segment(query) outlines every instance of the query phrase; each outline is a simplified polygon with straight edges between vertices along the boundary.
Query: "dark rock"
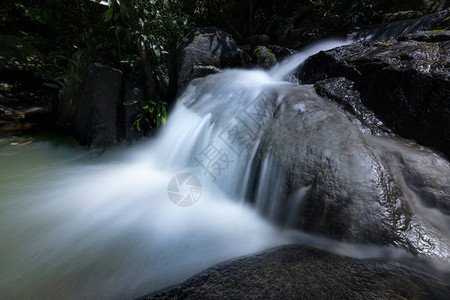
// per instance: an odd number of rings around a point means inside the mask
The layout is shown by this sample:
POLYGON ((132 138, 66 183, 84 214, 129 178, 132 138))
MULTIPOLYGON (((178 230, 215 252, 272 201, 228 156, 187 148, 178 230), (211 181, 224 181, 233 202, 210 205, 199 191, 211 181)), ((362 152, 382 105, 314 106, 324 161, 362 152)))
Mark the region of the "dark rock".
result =
MULTIPOLYGON (((253 113, 235 129, 246 143, 242 147, 249 147, 248 166, 248 183, 245 197, 263 215, 280 226, 298 229, 312 234, 331 238, 341 241, 395 246, 422 256, 438 257, 446 261, 450 260, 450 162, 427 148, 394 136, 375 136, 368 132, 364 134, 348 115, 334 103, 326 100, 315 94, 311 87, 285 83, 281 86, 268 85, 258 96, 250 96, 260 89, 249 85, 225 87, 220 79, 235 76, 232 70, 193 82, 192 92, 185 104, 199 115, 214 115, 212 123, 224 128, 231 121, 223 113, 231 104, 221 102, 212 110, 201 102, 204 94, 223 89, 232 94, 235 87, 252 104, 250 109, 233 113, 233 117, 242 118, 255 109, 257 114, 253 113), (248 138, 250 134, 254 137, 250 143, 248 138)), ((223 186, 224 192, 232 194, 228 186, 223 186)), ((211 101, 220 101, 219 97, 211 97, 211 101)), ((343 89, 349 86, 344 82, 343 89)))
POLYGON ((84 88, 83 95, 78 106, 72 122, 72 128, 75 135, 82 144, 95 147, 102 147, 114 144, 118 139, 118 119, 118 110, 121 103, 121 83, 122 73, 118 70, 94 62, 89 68, 89 74, 84 88))
POLYGON ((189 82, 195 79, 205 77, 212 74, 220 73, 221 71, 220 69, 214 66, 194 66, 191 74, 189 78, 189 82))
POLYGON ((385 24, 379 24, 356 30, 356 31, 348 35, 348 37, 354 40, 368 40, 372 41, 377 40, 385 40, 391 38, 413 34, 420 31, 424 31, 428 32, 438 30, 450 29, 450 9, 447 9, 438 13, 417 19, 399 21, 385 24))
POLYGON ((405 41, 412 40, 422 42, 442 42, 449 41, 450 39, 450 31, 448 30, 437 30, 433 31, 418 31, 408 35, 400 36, 396 39, 399 41, 405 41))
POLYGON ((435 13, 447 8, 450 6, 450 2, 447 0, 412 0, 408 1, 396 0, 391 0, 387 1, 382 1, 382 9, 391 13, 396 13, 411 10, 419 11, 426 14, 435 13))
POLYGON ((298 51, 288 48, 276 45, 270 45, 266 47, 271 50, 275 56, 276 56, 277 60, 286 58, 297 53, 298 51))
POLYGON ((385 13, 383 16, 383 22, 392 22, 404 20, 415 19, 420 17, 423 16, 423 13, 419 11, 412 10, 409 10, 405 11, 399 11, 392 13, 385 13))
MULTIPOLYGON (((307 59, 296 75, 303 83, 311 83, 331 77, 344 77, 355 82, 355 88, 360 93, 363 104, 374 112, 376 116, 380 119, 396 133, 404 137, 413 139, 424 145, 433 147, 450 157, 450 102, 450 44, 449 40, 438 42, 425 42, 417 41, 412 38, 405 40, 401 40, 393 39, 382 42, 360 42, 319 53, 307 59)), ((414 35, 417 40, 425 34, 414 35)), ((443 40, 441 33, 439 39, 443 40)))
POLYGON ((261 67, 265 69, 269 69, 276 65, 277 61, 275 54, 265 46, 259 46, 252 50, 252 61, 255 66, 261 67))
POLYGON ((249 199, 258 199, 258 206, 263 214, 280 224, 340 240, 352 242, 365 242, 391 245, 404 248, 413 253, 449 259, 450 250, 449 233, 450 218, 447 213, 450 200, 450 163, 432 151, 413 143, 409 144, 401 139, 390 137, 378 137, 362 133, 346 114, 335 105, 320 98, 304 87, 285 87, 282 95, 283 99, 276 111, 262 138, 258 153, 262 159, 254 169, 255 186, 251 188, 249 199), (264 172, 268 169, 273 170, 271 175, 264 172), (262 168, 267 162, 270 168, 262 168))
POLYGON ((450 17, 450 7, 449 9, 450 4, 448 4, 446 9, 432 15, 427 16, 420 19, 416 28, 416 31, 426 31, 440 29, 445 29, 445 27, 442 27, 443 23, 449 22, 448 21, 448 17, 450 17))
POLYGON ((298 246, 286 246, 219 264, 206 270, 178 285, 149 296, 140 299, 291 299, 446 299, 450 292, 450 285, 448 281, 436 279, 434 276, 401 263, 391 262, 381 259, 360 259, 342 256, 310 247, 298 246))
POLYGON ((342 77, 337 77, 316 82, 314 86, 317 94, 337 103, 342 109, 349 113, 350 120, 358 126, 363 133, 378 135, 393 135, 392 131, 388 128, 369 110, 362 104, 360 95, 358 91, 354 89, 354 84, 353 82, 342 77))
POLYGON ((70 64, 66 71, 67 74, 77 74, 77 76, 69 76, 67 83, 61 91, 61 94, 59 98, 57 112, 57 124, 64 127, 69 128, 72 126, 72 122, 75 114, 83 95, 84 86, 88 76, 89 68, 94 59, 87 49, 83 49, 74 53, 71 59, 78 62, 78 65, 70 64))
POLYGON ((261 46, 267 46, 270 42, 270 38, 269 36, 264 34, 259 34, 261 35, 254 35, 249 37, 250 46, 252 47, 261 46))
POLYGON ((192 30, 178 45, 176 51, 176 74, 170 74, 171 84, 171 88, 175 88, 178 92, 182 91, 188 83, 195 66, 212 66, 220 68, 242 67, 248 60, 243 51, 237 47, 235 42, 230 35, 214 27, 209 27, 192 30), (177 84, 176 88, 174 87, 173 83, 177 84))
POLYGON ((0 132, 24 131, 44 124, 48 124, 54 122, 54 117, 52 113, 52 108, 53 96, 50 89, 44 88, 38 85, 30 84, 26 79, 25 82, 17 81, 12 83, 4 82, 0 82, 0 132))

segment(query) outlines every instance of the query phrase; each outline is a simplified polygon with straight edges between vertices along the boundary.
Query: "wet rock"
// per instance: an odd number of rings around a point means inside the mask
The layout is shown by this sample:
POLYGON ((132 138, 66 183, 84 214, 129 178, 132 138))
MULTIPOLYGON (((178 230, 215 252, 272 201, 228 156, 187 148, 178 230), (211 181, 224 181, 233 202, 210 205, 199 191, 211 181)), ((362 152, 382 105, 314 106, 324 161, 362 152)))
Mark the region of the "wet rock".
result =
POLYGON ((281 95, 283 99, 274 114, 274 118, 267 128, 262 138, 258 153, 262 159, 254 168, 255 186, 250 188, 249 199, 258 199, 257 205, 262 213, 282 225, 296 228, 312 233, 344 241, 391 245, 403 248, 413 253, 450 260, 450 217, 448 213, 450 198, 450 163, 429 149, 394 137, 379 137, 363 133, 336 104, 325 101, 304 87, 286 87, 281 95), (267 169, 273 170, 271 174, 266 174, 267 169), (269 168, 262 167, 267 163, 269 168))
POLYGON ((221 71, 220 69, 214 66, 194 66, 191 74, 189 78, 189 81, 191 81, 195 79, 205 77, 212 74, 220 73, 221 71))
POLYGON ((121 85, 122 73, 118 70, 94 62, 89 68, 89 74, 84 89, 82 98, 81 98, 72 122, 72 129, 75 135, 81 144, 96 147, 102 147, 114 144, 118 141, 118 111, 121 104, 121 85))
POLYGON ((409 10, 405 11, 400 11, 392 13, 387 13, 383 15, 383 22, 393 22, 402 20, 406 20, 418 18, 422 16, 423 14, 422 12, 413 10, 409 10))
POLYGON ((222 263, 206 270, 178 285, 141 299, 295 299, 411 299, 446 299, 450 291, 450 285, 448 281, 437 279, 433 276, 400 263, 390 262, 380 259, 359 259, 342 256, 310 247, 298 246, 286 246, 222 263))
POLYGON ((247 58, 241 49, 238 48, 235 42, 230 35, 214 27, 209 27, 192 30, 177 46, 175 62, 176 68, 175 74, 170 74, 171 82, 171 88, 181 92, 188 83, 195 66, 213 66, 219 68, 241 67, 247 62, 247 58), (176 87, 173 86, 176 82, 176 87))
POLYGON ((433 31, 418 31, 408 35, 400 36, 396 39, 399 41, 405 41, 412 40, 422 42, 442 42, 449 41, 450 39, 450 31, 448 30, 437 30, 433 31))
POLYGON ((378 135, 393 135, 392 131, 387 127, 369 110, 362 104, 360 95, 358 91, 354 89, 354 82, 353 82, 342 77, 337 77, 319 81, 314 84, 315 90, 317 94, 337 103, 342 109, 349 113, 348 115, 350 119, 354 123, 360 128, 363 133, 378 135))
POLYGON ((288 48, 277 45, 270 45, 266 47, 269 49, 270 49, 277 59, 277 60, 286 58, 297 53, 298 51, 288 48))
POLYGON ((396 133, 404 137, 412 139, 424 145, 433 147, 450 157, 450 112, 448 108, 450 104, 450 44, 448 31, 425 37, 428 33, 418 33, 408 38, 391 39, 383 42, 359 42, 316 54, 307 60, 296 75, 303 83, 311 83, 333 77, 343 77, 354 82, 355 89, 360 93, 363 104, 396 133), (427 39, 431 41, 418 41, 427 39))
POLYGON ((425 14, 435 13, 440 11, 449 7, 450 4, 448 0, 413 0, 409 1, 395 0, 391 0, 389 1, 382 1, 382 9, 391 13, 404 13, 405 11, 412 10, 419 11, 425 14))

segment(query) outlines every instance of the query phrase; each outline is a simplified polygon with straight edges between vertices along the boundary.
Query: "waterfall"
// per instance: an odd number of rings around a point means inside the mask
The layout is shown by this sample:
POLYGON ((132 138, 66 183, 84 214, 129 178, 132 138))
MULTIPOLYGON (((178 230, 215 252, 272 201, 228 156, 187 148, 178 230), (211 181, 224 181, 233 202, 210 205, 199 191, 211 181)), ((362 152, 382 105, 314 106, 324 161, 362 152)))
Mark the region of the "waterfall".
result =
MULTIPOLYGON (((0 289, 2 298, 13 299, 38 298, 79 299, 83 298, 114 299, 132 298, 181 281, 207 267, 230 258, 253 253, 279 245, 292 243, 292 233, 276 227, 262 217, 245 199, 260 160, 256 155, 261 136, 280 100, 275 91, 293 84, 281 81, 293 68, 290 60, 270 72, 261 71, 229 70, 192 83, 181 97, 158 137, 147 145, 136 145, 134 150, 119 148, 103 155, 102 159, 94 158, 95 154, 77 155, 68 150, 56 149, 45 143, 33 143, 9 158, 0 171, 5 178, 17 169, 21 176, 2 184, 3 199, 0 203, 0 242, 3 248, 0 260, 0 289)), ((263 169, 265 180, 270 180, 272 171, 263 169)), ((269 203, 266 199, 263 204, 255 204, 263 210, 269 203)), ((257 193, 266 193, 261 186, 257 193)), ((301 63, 296 56, 294 64, 301 63)), ((271 168, 267 161, 264 168, 271 168)))
MULTIPOLYGON (((295 56, 267 72, 259 70, 230 70, 193 81, 179 99, 165 126, 155 140, 129 148, 119 148, 99 159, 94 154, 76 155, 70 150, 56 149, 44 143, 34 143, 17 155, 9 157, 0 174, 5 177, 26 164, 27 174, 18 174, 13 182, 0 184, 3 193, 0 205, 0 243, 3 247, 0 257, 0 296, 5 299, 46 298, 69 299, 131 299, 182 281, 208 267, 225 260, 294 242, 298 233, 274 225, 269 220, 276 220, 282 215, 287 217, 282 225, 290 228, 310 186, 304 186, 291 195, 292 208, 287 212, 281 212, 276 200, 283 193, 284 172, 275 165, 270 156, 259 158, 258 153, 262 136, 280 105, 284 89, 290 89, 295 85, 283 80, 312 53, 350 42, 334 40, 315 45, 310 49, 295 56), (30 164, 24 157, 34 157, 39 164, 30 164)), ((300 91, 311 93, 313 87, 303 86, 300 91)))

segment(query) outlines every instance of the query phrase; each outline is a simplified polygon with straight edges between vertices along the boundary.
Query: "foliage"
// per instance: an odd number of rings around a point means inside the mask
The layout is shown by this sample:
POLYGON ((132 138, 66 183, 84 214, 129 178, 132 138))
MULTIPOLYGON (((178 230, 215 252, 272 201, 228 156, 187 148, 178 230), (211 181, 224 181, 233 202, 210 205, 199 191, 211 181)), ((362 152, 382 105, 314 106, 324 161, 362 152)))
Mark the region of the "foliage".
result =
MULTIPOLYGON (((139 78, 146 78, 146 84, 158 86, 163 85, 167 76, 164 64, 168 59, 169 48, 174 48, 177 42, 185 32, 188 21, 186 17, 178 11, 172 9, 168 0, 112 0, 104 15, 104 22, 109 24, 109 31, 114 33, 117 44, 117 49, 116 53, 123 68, 128 68, 126 74, 132 74, 133 81, 139 81, 139 78), (127 41, 127 45, 123 45, 122 40, 127 41)), ((152 100, 138 102, 137 105, 141 112, 137 117, 133 127, 147 135, 151 133, 151 130, 163 124, 166 116, 166 102, 162 101, 157 94, 149 91, 147 96, 152 100)))
POLYGON ((122 103, 125 105, 137 105, 141 113, 138 114, 133 124, 133 129, 135 128, 144 135, 148 135, 152 134, 154 128, 158 127, 166 123, 167 113, 166 106, 167 108, 167 103, 158 98, 157 101, 140 101, 132 100, 122 103))
POLYGON ((338 1, 330 0, 310 0, 311 3, 321 16, 329 22, 327 26, 340 26, 344 27, 355 26, 359 24, 368 24, 381 14, 381 10, 379 8, 379 1, 371 0, 342 0, 338 1))
POLYGON ((109 6, 99 5, 102 0, 3 0, 0 9, 0 32, 21 36, 46 55, 46 66, 39 74, 47 86, 58 88, 61 94, 69 82, 83 80, 83 72, 88 61, 96 61, 119 69, 132 80, 152 88, 147 91, 149 100, 140 104, 141 113, 135 125, 137 129, 145 128, 144 123, 148 123, 148 129, 160 124, 165 114, 164 102, 157 97, 162 94, 156 89, 167 81, 167 69, 169 53, 174 49, 181 37, 194 27, 213 26, 219 27, 232 34, 237 43, 247 43, 250 36, 257 34, 268 34, 274 38, 282 35, 275 29, 303 28, 305 37, 316 36, 327 32, 332 28, 342 28, 370 22, 378 17, 379 9, 376 0, 252 0, 247 1, 227 0, 109 0, 109 6), (84 50, 88 59, 80 59, 74 54, 84 50))

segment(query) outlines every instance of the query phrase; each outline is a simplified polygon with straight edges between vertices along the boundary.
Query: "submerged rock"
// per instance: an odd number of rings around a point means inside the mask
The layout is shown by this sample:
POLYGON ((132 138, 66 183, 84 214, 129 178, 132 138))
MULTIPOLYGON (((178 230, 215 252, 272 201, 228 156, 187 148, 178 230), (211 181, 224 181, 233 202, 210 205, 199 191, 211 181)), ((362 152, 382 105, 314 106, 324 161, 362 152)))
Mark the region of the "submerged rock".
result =
POLYGON ((307 59, 296 75, 303 83, 311 83, 333 77, 343 77, 354 82, 354 88, 361 94, 362 103, 396 133, 404 137, 412 139, 424 145, 433 147, 450 156, 450 108, 450 30, 436 33, 424 32, 381 42, 359 42, 319 53, 307 59))
POLYGON ((433 276, 403 264, 380 259, 359 259, 338 255, 326 251, 304 246, 285 246, 249 256, 225 262, 208 269, 178 285, 141 299, 295 299, 302 298, 311 299, 418 299, 446 299, 450 291, 450 282, 437 279, 433 276))

